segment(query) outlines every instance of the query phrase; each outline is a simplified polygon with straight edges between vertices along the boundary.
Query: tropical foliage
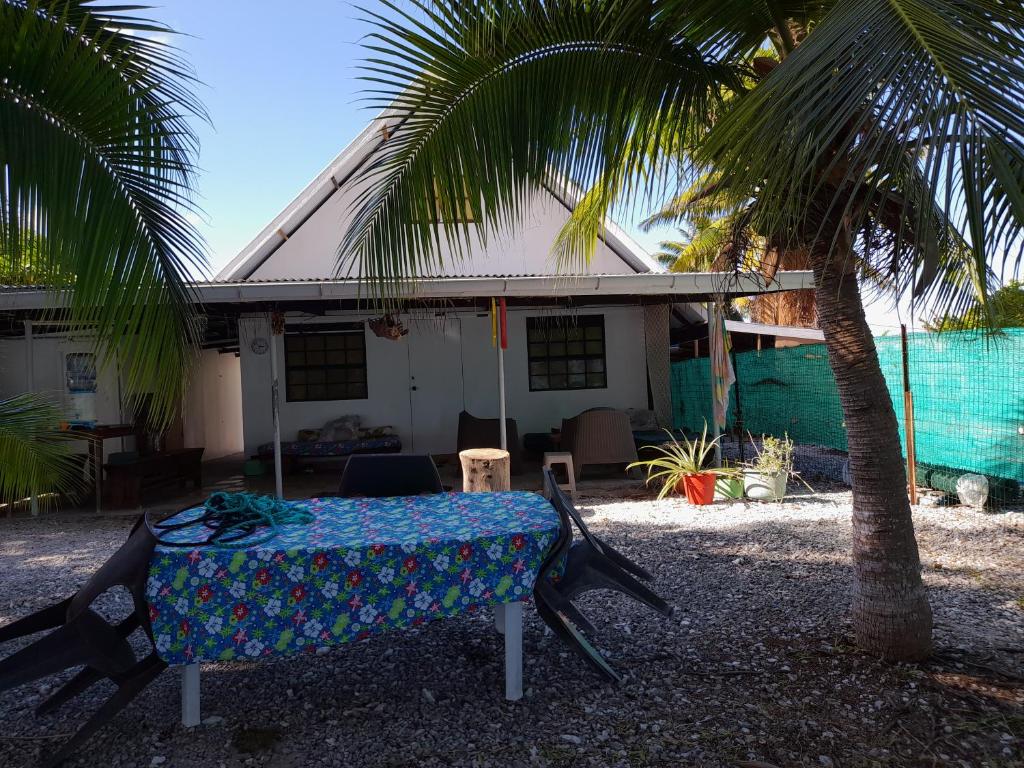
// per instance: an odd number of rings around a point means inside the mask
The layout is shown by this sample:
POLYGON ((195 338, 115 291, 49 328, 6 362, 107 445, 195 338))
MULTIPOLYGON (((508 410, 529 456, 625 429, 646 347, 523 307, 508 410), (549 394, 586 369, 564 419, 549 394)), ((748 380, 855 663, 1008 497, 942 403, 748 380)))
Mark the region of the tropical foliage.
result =
POLYGON ((340 250, 341 268, 356 267, 380 296, 393 294, 396 282, 431 271, 445 242, 454 258, 521 222, 530 196, 546 186, 584 207, 555 247, 562 264, 585 262, 601 229, 604 213, 619 199, 659 206, 704 174, 716 173, 732 198, 743 201, 750 230, 785 250, 804 253, 815 275, 818 323, 824 333, 846 420, 854 494, 854 626, 861 645, 888 658, 921 658, 931 649, 931 613, 922 585, 896 421, 864 314, 859 277, 868 266, 890 286, 946 311, 963 311, 979 296, 985 317, 993 317, 987 295, 994 268, 1019 266, 1024 237, 1024 8, 999 0, 880 0, 797 2, 786 0, 493 0, 478 3, 414 0, 412 10, 381 0, 387 14, 369 14, 378 27, 367 41, 370 99, 383 109, 395 131, 360 175, 365 187, 340 250), (468 201, 473 223, 454 215, 468 201), (758 56, 767 37, 776 58, 758 56))
MULTIPOLYGON (((197 141, 189 119, 205 115, 191 90, 193 75, 174 49, 162 40, 171 30, 135 14, 140 7, 75 0, 0 0, 0 173, 0 274, 13 281, 48 284, 55 304, 62 305, 45 319, 93 332, 100 365, 117 365, 128 400, 147 394, 152 419, 165 423, 178 406, 193 358, 198 327, 186 276, 205 267, 204 245, 190 220, 197 141)), ((43 468, 51 453, 19 444, 14 436, 0 444, 7 497, 40 488, 19 481, 60 480, 61 473, 12 468, 31 454, 43 468)), ((30 413, 36 421, 24 437, 40 442, 44 421, 57 428, 43 404, 18 398, 0 403, 0 422, 30 413)))
POLYGON ((69 438, 55 427, 60 418, 59 410, 43 398, 27 393, 0 401, 0 458, 4 463, 0 478, 0 503, 8 504, 21 499, 34 490, 58 488, 65 491, 76 491, 81 485, 81 467, 72 457, 69 438))
MULTIPOLYGON (((989 301, 996 328, 1017 327, 1024 327, 1024 283, 1012 280, 992 293, 989 301)), ((960 314, 948 314, 925 324, 927 329, 933 331, 982 329, 989 326, 989 320, 980 306, 975 306, 960 314)))
POLYGON ((658 480, 662 485, 657 498, 661 500, 678 487, 684 478, 704 474, 711 474, 723 477, 737 477, 738 473, 736 469, 711 466, 714 452, 720 441, 720 437, 708 438, 706 422, 702 434, 699 438, 690 439, 685 436, 678 440, 670 430, 665 430, 668 439, 661 445, 647 446, 643 449, 648 453, 654 453, 654 457, 633 462, 627 466, 627 471, 638 468, 646 471, 646 485, 658 480))

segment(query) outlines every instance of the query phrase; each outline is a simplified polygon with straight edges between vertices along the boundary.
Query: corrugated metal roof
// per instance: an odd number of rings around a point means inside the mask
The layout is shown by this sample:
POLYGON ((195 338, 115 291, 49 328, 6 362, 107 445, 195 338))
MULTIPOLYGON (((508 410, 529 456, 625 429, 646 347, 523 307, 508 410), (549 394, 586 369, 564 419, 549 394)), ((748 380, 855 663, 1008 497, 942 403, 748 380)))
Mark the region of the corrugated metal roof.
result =
MULTIPOLYGON (((469 280, 480 279, 548 279, 553 281, 572 280, 587 278, 620 277, 629 275, 629 273, 570 273, 555 275, 544 273, 475 273, 462 275, 435 274, 419 276, 413 279, 421 281, 469 280)), ((350 283, 359 282, 359 278, 327 276, 318 278, 304 277, 293 278, 289 277, 251 278, 240 280, 227 278, 223 279, 215 278, 207 282, 199 283, 208 285, 229 284, 309 283, 350 283)), ((638 273, 645 275, 652 273, 638 273)))

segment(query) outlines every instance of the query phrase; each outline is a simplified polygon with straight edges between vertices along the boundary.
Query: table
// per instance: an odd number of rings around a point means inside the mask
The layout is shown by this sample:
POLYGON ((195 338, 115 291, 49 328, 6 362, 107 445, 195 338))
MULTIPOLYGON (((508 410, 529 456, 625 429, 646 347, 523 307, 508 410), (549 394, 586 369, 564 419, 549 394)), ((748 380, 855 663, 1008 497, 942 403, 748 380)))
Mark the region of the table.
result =
POLYGON ((72 426, 67 430, 67 434, 73 438, 87 440, 89 461, 93 468, 96 502, 96 511, 101 512, 103 461, 103 441, 107 439, 136 435, 137 429, 135 425, 129 424, 107 425, 98 424, 92 427, 72 426))
MULTIPOLYGON (((190 726, 199 723, 199 661, 254 659, 305 652, 367 638, 386 630, 419 626, 434 619, 495 606, 497 629, 505 635, 506 697, 514 701, 522 696, 522 601, 530 596, 542 562, 556 541, 560 528, 558 514, 544 497, 523 491, 363 499, 319 497, 292 503, 314 515, 314 523, 283 526, 269 541, 234 547, 177 548, 159 545, 151 558, 146 590, 156 651, 167 664, 184 666, 182 696, 183 723, 190 726)), ((165 533, 167 541, 197 541, 206 535, 202 526, 165 533)), ((175 521, 198 517, 200 507, 177 514, 175 521)))

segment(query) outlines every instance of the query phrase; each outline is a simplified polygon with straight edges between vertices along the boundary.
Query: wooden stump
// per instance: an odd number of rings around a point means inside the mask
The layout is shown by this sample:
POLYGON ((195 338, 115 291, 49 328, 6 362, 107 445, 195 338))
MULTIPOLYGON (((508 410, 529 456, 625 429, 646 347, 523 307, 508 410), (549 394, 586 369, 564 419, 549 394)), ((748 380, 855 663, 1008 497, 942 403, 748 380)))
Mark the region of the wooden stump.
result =
POLYGON ((510 455, 508 451, 490 448, 465 449, 459 453, 463 476, 463 492, 510 491, 510 455))

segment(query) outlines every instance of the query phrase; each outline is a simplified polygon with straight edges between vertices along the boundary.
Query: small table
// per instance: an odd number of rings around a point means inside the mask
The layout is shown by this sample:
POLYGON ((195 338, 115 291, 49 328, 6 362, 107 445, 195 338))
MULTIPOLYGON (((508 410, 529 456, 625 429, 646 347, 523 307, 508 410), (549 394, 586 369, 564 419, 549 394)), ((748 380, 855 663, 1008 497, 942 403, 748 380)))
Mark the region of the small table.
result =
POLYGON ((72 438, 88 440, 88 450, 89 462, 92 466, 96 500, 96 511, 100 513, 102 498, 103 448, 103 440, 120 437, 133 436, 137 433, 137 426, 130 424, 106 425, 98 424, 92 427, 72 426, 67 431, 72 438))
MULTIPOLYGON (((494 606, 498 631, 504 633, 506 698, 516 700, 522 697, 522 602, 532 594, 534 582, 561 529, 558 515, 549 502, 533 492, 500 492, 381 498, 317 498, 293 502, 314 515, 314 523, 282 526, 271 539, 248 546, 198 548, 157 546, 150 561, 147 596, 156 651, 167 664, 183 666, 182 717, 185 726, 199 723, 199 661, 249 660, 305 652, 367 638, 386 630, 419 626, 434 619, 494 606)), ((208 531, 199 525, 165 534, 170 541, 201 541, 208 531)), ((175 521, 199 516, 201 507, 177 513, 175 521)))

